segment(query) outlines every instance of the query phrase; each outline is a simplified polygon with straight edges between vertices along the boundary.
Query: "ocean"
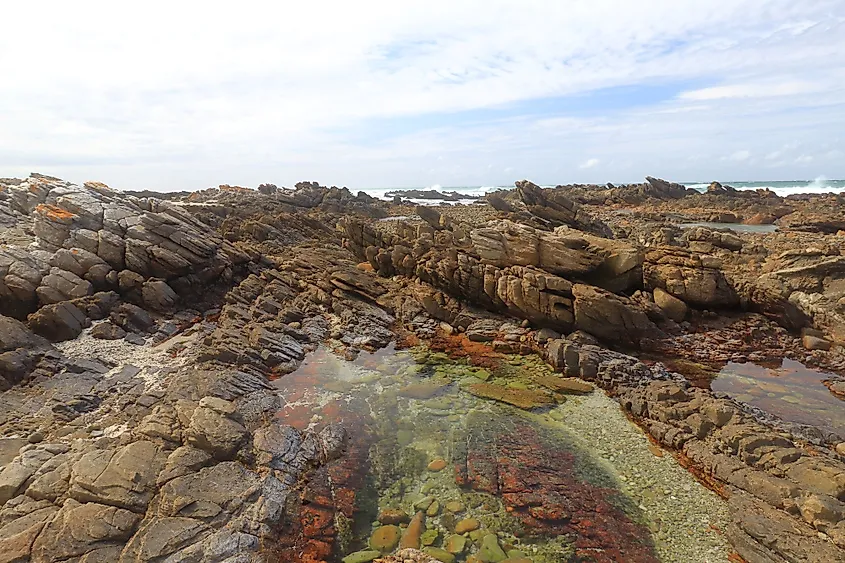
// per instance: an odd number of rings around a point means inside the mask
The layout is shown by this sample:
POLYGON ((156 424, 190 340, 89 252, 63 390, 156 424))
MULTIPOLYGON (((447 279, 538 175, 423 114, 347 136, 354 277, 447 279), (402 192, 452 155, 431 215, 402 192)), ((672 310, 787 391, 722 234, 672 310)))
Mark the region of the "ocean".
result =
MULTIPOLYGON (((795 194, 807 194, 840 193, 845 192, 845 180, 831 180, 820 177, 813 180, 739 182, 719 182, 725 185, 729 185, 740 190, 770 189, 780 196, 784 197, 795 194)), ((472 197, 482 196, 493 191, 502 189, 507 190, 513 189, 514 185, 502 186, 449 186, 434 185, 414 189, 428 189, 443 192, 456 192, 470 197, 459 202, 469 204, 473 202, 472 197)), ((385 195, 389 192, 402 190, 397 188, 363 189, 369 195, 382 199, 388 199, 385 195)), ((680 182, 686 186, 704 192, 711 182, 680 182)), ((431 200, 411 199, 414 203, 431 205, 441 203, 441 200, 431 200)))

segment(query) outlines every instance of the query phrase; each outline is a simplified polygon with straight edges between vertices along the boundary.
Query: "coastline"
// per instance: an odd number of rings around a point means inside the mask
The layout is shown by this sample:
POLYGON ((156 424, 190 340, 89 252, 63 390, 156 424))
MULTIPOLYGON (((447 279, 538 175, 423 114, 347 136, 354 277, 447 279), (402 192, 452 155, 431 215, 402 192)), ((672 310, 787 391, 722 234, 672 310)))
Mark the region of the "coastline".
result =
MULTIPOLYGON (((774 192, 713 187, 705 193, 653 178, 639 185, 543 188, 527 182, 469 205, 418 205, 306 183, 291 191, 224 186, 167 199, 128 196, 95 182, 79 186, 35 174, 28 179, 0 184, 0 277, 3 391, 0 552, 39 562, 83 556, 86 561, 151 561, 166 557, 230 557, 238 561, 277 561, 298 552, 296 561, 334 561, 345 540, 336 523, 353 516, 362 486, 353 477, 372 455, 362 425, 321 410, 322 429, 297 428, 282 412, 301 398, 281 395, 274 388, 322 344, 349 358, 407 339, 442 347, 443 362, 489 362, 495 354, 546 360, 555 380, 575 376, 604 390, 648 435, 665 460, 676 458, 724 499, 710 506, 733 550, 749 562, 786 560, 835 561, 845 553, 845 436, 789 419, 790 400, 769 412, 705 385, 728 362, 768 364, 785 358, 826 373, 831 394, 845 384, 845 256, 845 220, 839 195, 780 197, 774 192), (81 521, 118 522, 103 537, 77 527, 81 521), (773 225, 774 232, 742 231, 737 225, 773 225), (326 491, 299 487, 325 477, 326 491), (328 517, 316 530, 309 522, 328 517)), ((470 395, 538 414, 550 405, 523 402, 550 394, 538 381, 496 375, 470 395)), ((618 430, 604 448, 623 436, 620 418, 599 417, 591 433, 585 411, 570 410, 579 400, 603 410, 611 408, 603 396, 569 400, 561 390, 561 410, 583 429, 587 443, 600 439, 602 420, 618 430)), ((510 509, 540 529, 564 529, 570 518, 493 489, 510 509)), ((492 540, 468 536, 467 562, 492 540)), ((661 561, 691 553, 690 543, 652 556, 661 561)))

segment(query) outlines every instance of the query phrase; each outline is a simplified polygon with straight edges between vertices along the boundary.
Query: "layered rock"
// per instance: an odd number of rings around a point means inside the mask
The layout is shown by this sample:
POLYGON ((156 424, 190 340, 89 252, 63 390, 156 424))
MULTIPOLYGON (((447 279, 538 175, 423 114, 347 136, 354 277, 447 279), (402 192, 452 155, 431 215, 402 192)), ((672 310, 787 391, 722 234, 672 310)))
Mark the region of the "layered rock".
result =
POLYGON ((38 307, 90 296, 96 291, 111 290, 130 292, 135 286, 123 281, 135 276, 139 291, 132 298, 154 309, 169 309, 180 296, 194 295, 204 287, 220 278, 231 275, 233 266, 247 262, 249 258, 175 203, 153 199, 141 199, 115 192, 102 184, 90 182, 80 187, 56 179, 35 175, 5 190, 8 196, 0 205, 18 216, 20 221, 31 221, 36 251, 29 252, 15 247, 0 248, 0 293, 5 313, 20 317, 38 307))
POLYGON ((491 310, 505 312, 543 326, 567 332, 575 328, 600 332, 599 336, 634 346, 644 334, 656 330, 651 320, 630 299, 584 285, 576 296, 571 280, 589 279, 615 290, 634 288, 640 282, 642 257, 637 250, 622 243, 563 228, 550 233, 508 221, 492 222, 485 227, 470 230, 464 238, 464 228, 439 231, 435 235, 420 229, 413 243, 409 226, 404 228, 410 238, 384 237, 366 225, 354 220, 344 220, 340 225, 348 239, 346 245, 368 261, 382 275, 400 274, 417 278, 453 296, 491 310), (460 241, 455 248, 456 235, 460 241))
POLYGON ((593 217, 586 210, 566 196, 561 189, 550 190, 541 188, 527 180, 515 182, 518 194, 530 213, 551 227, 566 225, 604 237, 611 237, 612 233, 608 226, 593 217))

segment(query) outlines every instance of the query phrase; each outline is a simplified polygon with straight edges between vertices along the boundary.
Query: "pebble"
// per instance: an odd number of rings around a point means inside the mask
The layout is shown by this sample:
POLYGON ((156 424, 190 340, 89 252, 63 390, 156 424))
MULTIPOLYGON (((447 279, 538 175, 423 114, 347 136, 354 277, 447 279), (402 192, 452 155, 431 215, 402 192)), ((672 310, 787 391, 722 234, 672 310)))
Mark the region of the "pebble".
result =
POLYGON ((27 437, 27 441, 31 444, 36 444, 42 442, 45 438, 44 433, 35 431, 27 437))
POLYGON ((369 543, 371 548, 384 552, 388 552, 392 551, 396 548, 400 541, 401 531, 399 527, 394 525, 385 525, 376 529, 371 536, 369 543))
POLYGON ((428 470, 434 472, 438 472, 442 470, 447 466, 447 462, 441 458, 439 458, 432 461, 428 464, 428 470))
POLYGON ((476 530, 480 528, 480 523, 477 519, 473 518, 468 518, 460 521, 456 524, 455 529, 456 534, 462 534, 476 530))
POLYGON ((378 520, 381 524, 390 525, 397 525, 403 523, 408 523, 410 520, 410 516, 404 511, 400 509, 383 509, 378 516, 378 520))
POLYGON ((448 511, 455 514, 463 512, 466 509, 463 503, 459 501, 451 501, 445 504, 445 509, 448 511))

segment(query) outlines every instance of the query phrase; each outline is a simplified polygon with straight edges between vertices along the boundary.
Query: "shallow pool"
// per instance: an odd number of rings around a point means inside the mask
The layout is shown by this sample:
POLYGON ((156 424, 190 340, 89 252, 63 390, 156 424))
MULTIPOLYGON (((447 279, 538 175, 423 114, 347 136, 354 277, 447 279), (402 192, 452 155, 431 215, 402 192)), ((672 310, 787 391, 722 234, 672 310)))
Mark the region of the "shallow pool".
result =
POLYGON ((328 423, 339 422, 346 428, 350 441, 345 455, 309 476, 300 515, 301 528, 290 528, 282 558, 294 563, 300 555, 331 549, 330 561, 366 562, 401 545, 419 546, 446 563, 475 555, 483 561, 499 561, 501 556, 534 563, 554 563, 573 560, 649 562, 658 561, 726 561, 727 545, 717 532, 729 518, 722 500, 701 486, 667 454, 660 452, 627 420, 614 401, 576 381, 562 379, 538 358, 494 354, 458 359, 420 347, 400 351, 390 348, 348 362, 323 347, 310 355, 298 370, 274 382, 285 405, 279 415, 290 425, 318 431, 328 423), (315 521, 331 527, 315 531, 315 521))
POLYGON ((716 230, 729 229, 739 232, 758 233, 771 233, 777 231, 777 225, 749 225, 738 223, 726 223, 704 222, 690 222, 688 223, 680 223, 676 225, 683 229, 698 227, 703 227, 716 230))
POLYGON ((830 374, 809 368, 796 361, 784 359, 780 367, 768 368, 752 363, 728 363, 711 383, 712 390, 726 393, 736 399, 760 408, 785 420, 798 423, 813 425, 845 437, 845 404, 837 398, 824 386, 823 381, 830 379, 830 374))

